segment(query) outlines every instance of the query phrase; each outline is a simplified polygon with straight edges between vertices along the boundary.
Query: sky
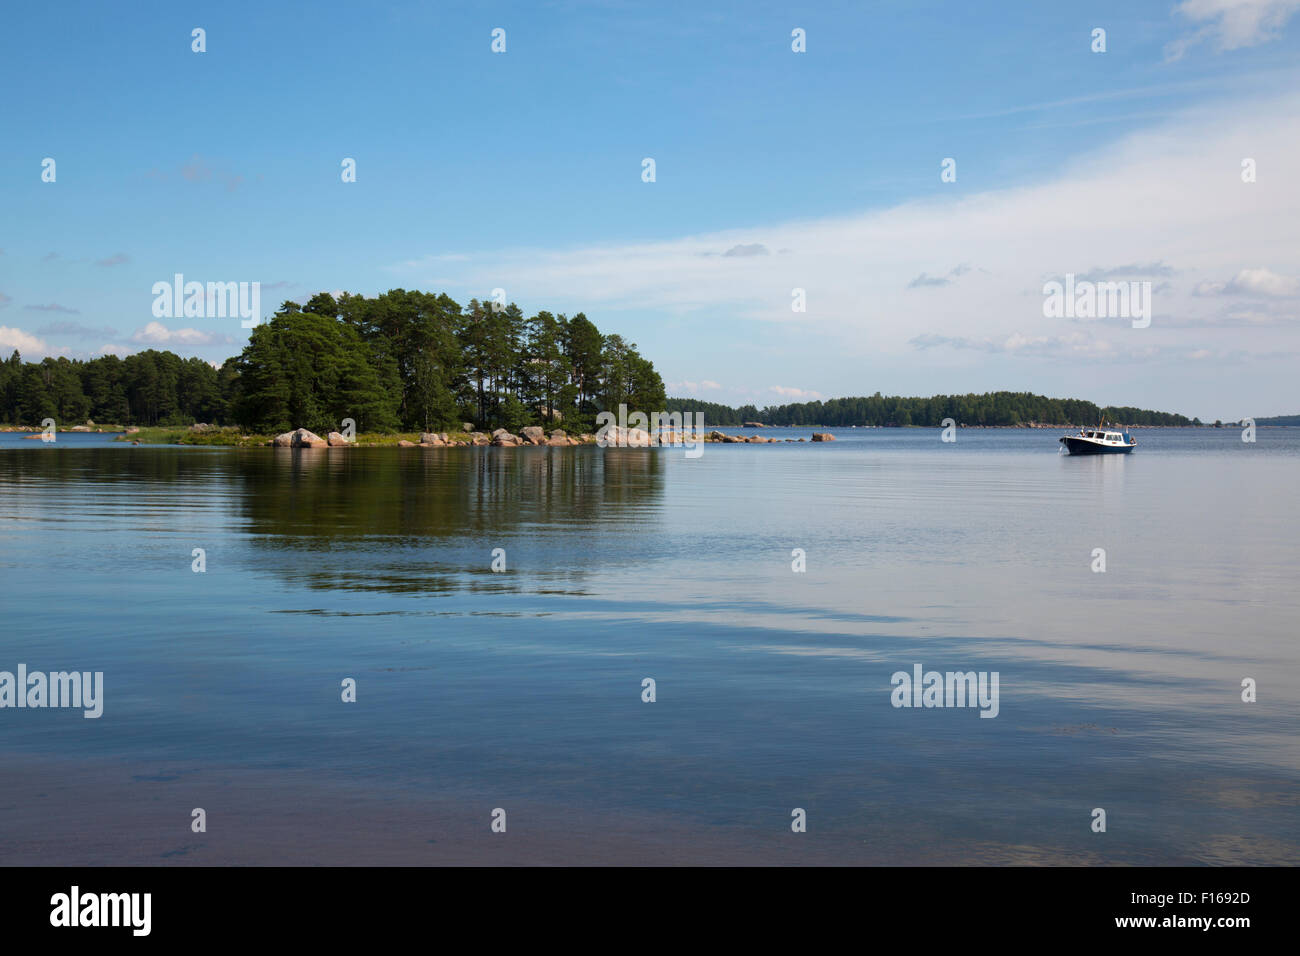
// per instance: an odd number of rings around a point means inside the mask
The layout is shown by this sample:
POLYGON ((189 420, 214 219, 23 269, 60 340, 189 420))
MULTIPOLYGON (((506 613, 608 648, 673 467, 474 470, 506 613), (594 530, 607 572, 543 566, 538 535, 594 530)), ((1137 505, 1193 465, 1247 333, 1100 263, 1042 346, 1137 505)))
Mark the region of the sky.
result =
POLYGON ((722 2, 342 3, 53 3, 9 5, 0 18, 0 352, 83 358, 159 347, 220 363, 248 341, 238 317, 155 317, 153 285, 159 281, 260 282, 263 315, 322 290, 374 295, 393 287, 445 292, 462 303, 500 289, 527 312, 578 313, 638 344, 676 396, 755 406, 872 393, 915 395, 1011 390, 1173 411, 1208 420, 1300 413, 1296 377, 1300 323, 1300 0, 1125 0, 1121 2, 722 2), (1150 282, 1150 323, 1123 316, 1048 316, 1044 286, 1072 275, 1075 282, 1150 282), (355 160, 355 182, 343 182, 343 160, 355 160))

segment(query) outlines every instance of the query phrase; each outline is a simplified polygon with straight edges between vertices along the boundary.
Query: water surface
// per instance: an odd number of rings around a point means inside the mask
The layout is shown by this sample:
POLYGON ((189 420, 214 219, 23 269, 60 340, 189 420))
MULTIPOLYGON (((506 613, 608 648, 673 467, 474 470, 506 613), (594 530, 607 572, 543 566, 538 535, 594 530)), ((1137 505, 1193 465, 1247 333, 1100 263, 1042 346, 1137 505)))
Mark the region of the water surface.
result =
MULTIPOLYGON (((1133 455, 1077 458, 1057 454, 1055 430, 962 430, 950 445, 933 429, 836 429, 833 444, 710 445, 693 461, 677 450, 575 448, 278 450, 129 446, 95 434, 60 435, 54 446, 0 434, 1 669, 104 671, 107 701, 98 721, 74 711, 0 709, 0 862, 449 862, 481 862, 1294 863, 1298 857, 1300 602, 1293 581, 1300 550, 1300 429, 1260 428, 1252 445, 1235 429, 1141 429, 1133 455), (919 663, 927 669, 999 672, 1000 715, 982 720, 975 709, 894 709, 890 675, 919 663), (241 823, 189 832, 191 806, 241 823), (507 835, 487 829, 494 807, 509 811, 507 835), (808 833, 789 832, 793 807, 807 810, 808 833), (357 703, 340 701, 340 681, 357 680, 357 703), (642 678, 657 681, 657 702, 641 702, 642 678), (1245 677, 1258 681, 1258 702, 1240 700, 1245 677), (1095 807, 1107 810, 1107 833, 1090 831, 1095 807), (205 550, 206 572, 191 571, 194 548, 205 550), (792 572, 792 550, 805 552, 806 572, 792 572), (493 549, 504 549, 506 571, 492 572, 493 549), (1106 573, 1093 572, 1095 548, 1105 549, 1106 573)), ((811 430, 767 429, 763 435, 807 438, 811 430)))

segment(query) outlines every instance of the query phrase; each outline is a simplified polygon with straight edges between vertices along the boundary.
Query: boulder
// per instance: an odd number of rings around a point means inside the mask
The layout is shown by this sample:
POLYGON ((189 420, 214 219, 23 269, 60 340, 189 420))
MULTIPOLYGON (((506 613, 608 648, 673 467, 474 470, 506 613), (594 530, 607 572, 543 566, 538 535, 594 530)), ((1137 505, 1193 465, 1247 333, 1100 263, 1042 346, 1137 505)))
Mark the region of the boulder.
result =
POLYGON ((834 436, 828 433, 814 433, 811 440, 814 442, 820 442, 835 441, 834 436))
POLYGON ((492 439, 481 433, 474 433, 471 439, 471 444, 477 446, 485 446, 491 444, 492 439))
POLYGON ((550 439, 563 438, 568 438, 567 433, 562 429, 555 429, 550 432, 550 439))
POLYGON ((205 432, 212 429, 214 427, 206 423, 196 423, 189 426, 188 430, 192 432, 205 432))
POLYGON ((317 435, 304 428, 300 428, 293 431, 284 433, 274 438, 272 444, 277 447, 309 447, 313 448, 326 447, 328 443, 317 435))
POLYGON ((494 430, 490 433, 492 438, 495 439, 502 435, 508 435, 510 434, 508 430, 504 428, 499 428, 494 430))
POLYGON ((397 442, 398 447, 416 447, 416 444, 408 440, 402 439, 397 442))
POLYGON ((461 430, 468 434, 473 432, 474 428, 473 423, 469 422, 462 422, 461 425, 461 430))
POLYGON ((430 444, 436 442, 441 443, 445 441, 445 437, 438 433, 430 433, 426 432, 420 434, 420 444, 430 444))
POLYGON ((334 447, 345 446, 351 444, 343 435, 336 431, 332 431, 328 433, 327 442, 330 447, 334 447))
POLYGON ((427 441, 423 440, 419 443, 421 447, 426 447, 430 448, 437 447, 444 447, 446 443, 444 442, 435 435, 430 435, 431 440, 427 441))
POLYGON ((93 430, 90 427, 82 425, 74 426, 68 429, 73 432, 89 432, 93 430))
POLYGON ((502 447, 513 447, 522 444, 523 440, 519 437, 503 430, 499 430, 501 434, 495 433, 491 443, 493 446, 502 447))
POLYGON ((545 433, 543 428, 539 426, 527 426, 521 429, 521 434, 524 440, 533 445, 539 445, 545 443, 545 433))
POLYGON ((598 439, 598 444, 609 447, 648 447, 653 443, 649 432, 641 429, 610 425, 605 431, 603 436, 598 439))
POLYGON ((128 426, 125 430, 125 434, 137 434, 140 430, 137 426, 128 426))

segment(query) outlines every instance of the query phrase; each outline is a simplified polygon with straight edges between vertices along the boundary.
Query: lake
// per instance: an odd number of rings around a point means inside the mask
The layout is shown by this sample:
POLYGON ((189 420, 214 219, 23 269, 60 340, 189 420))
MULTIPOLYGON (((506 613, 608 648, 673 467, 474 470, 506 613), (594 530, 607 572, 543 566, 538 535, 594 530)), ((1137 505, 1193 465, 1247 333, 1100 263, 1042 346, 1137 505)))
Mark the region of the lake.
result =
MULTIPOLYGON (((4 577, 0 670, 103 672, 103 716, 56 708, 0 708, 0 863, 17 864, 214 863, 1293 864, 1300 858, 1300 589, 1300 428, 1260 428, 1252 444, 1237 429, 1138 429, 1132 456, 1059 455, 1056 430, 961 430, 946 444, 937 429, 832 429, 834 444, 709 445, 693 460, 679 449, 505 448, 281 450, 131 446, 97 434, 62 434, 53 445, 0 434, 0 563, 4 577), (998 674, 996 717, 973 707, 896 707, 893 676, 927 671, 998 674), (206 832, 191 829, 193 809, 205 810, 206 832), (505 810, 506 833, 491 830, 494 810, 505 810), (806 814, 806 832, 791 832, 796 807, 806 814)), ((809 437, 811 429, 764 429, 769 437, 809 437)))

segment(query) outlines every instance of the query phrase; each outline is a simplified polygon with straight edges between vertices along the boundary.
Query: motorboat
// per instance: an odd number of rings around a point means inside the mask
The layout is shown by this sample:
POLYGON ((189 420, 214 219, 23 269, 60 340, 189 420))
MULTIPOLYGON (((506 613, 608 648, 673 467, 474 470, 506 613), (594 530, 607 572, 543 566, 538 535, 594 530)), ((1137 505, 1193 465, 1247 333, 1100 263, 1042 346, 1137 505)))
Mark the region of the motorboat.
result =
POLYGON ((1083 428, 1075 435, 1063 436, 1059 440, 1069 453, 1077 455, 1090 454, 1129 454, 1137 444, 1136 440, 1126 431, 1109 430, 1100 426, 1096 428, 1083 428))

